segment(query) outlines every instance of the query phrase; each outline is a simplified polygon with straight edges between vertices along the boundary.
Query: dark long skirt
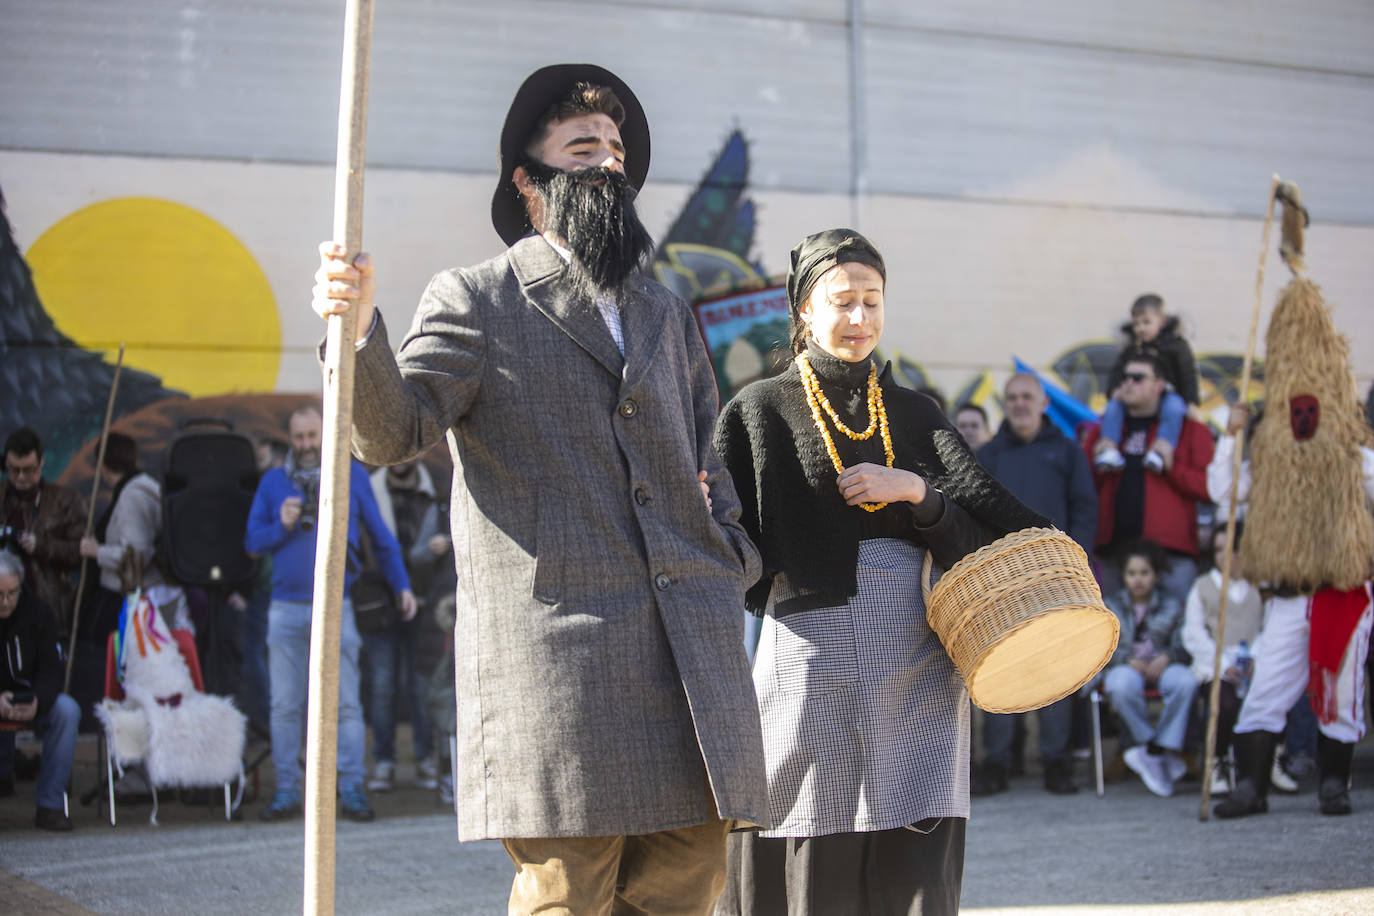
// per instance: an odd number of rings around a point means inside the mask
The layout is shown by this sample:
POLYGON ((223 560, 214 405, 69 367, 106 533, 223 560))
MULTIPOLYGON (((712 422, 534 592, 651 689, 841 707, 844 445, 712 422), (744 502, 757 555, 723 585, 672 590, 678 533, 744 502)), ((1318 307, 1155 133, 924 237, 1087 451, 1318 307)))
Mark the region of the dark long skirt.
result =
POLYGON ((755 833, 734 833, 728 841, 726 886, 716 906, 716 916, 933 916, 958 912, 963 872, 966 819, 949 817, 924 821, 912 827, 865 833, 844 833, 811 838, 764 838, 755 833))

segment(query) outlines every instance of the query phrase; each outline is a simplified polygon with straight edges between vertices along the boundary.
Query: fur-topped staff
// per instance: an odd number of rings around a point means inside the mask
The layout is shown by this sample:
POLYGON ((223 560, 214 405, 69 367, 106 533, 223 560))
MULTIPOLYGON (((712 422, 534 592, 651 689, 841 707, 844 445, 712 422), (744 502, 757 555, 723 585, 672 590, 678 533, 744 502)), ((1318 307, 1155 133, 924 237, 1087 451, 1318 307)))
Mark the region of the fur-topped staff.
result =
POLYGON ((1295 275, 1279 297, 1266 334, 1266 383, 1268 407, 1254 434, 1244 568, 1247 579, 1309 591, 1325 585, 1349 590, 1367 579, 1374 548, 1374 521, 1366 506, 1359 446, 1371 444, 1350 361, 1348 340, 1337 331, 1318 285, 1305 275, 1303 232, 1308 218, 1295 185, 1285 182, 1277 195, 1283 206, 1281 255, 1295 275))
MULTIPOLYGON (((1218 724, 1223 652, 1225 640, 1228 597, 1236 533, 1238 492, 1246 434, 1243 425, 1237 432, 1233 452, 1224 555, 1221 563, 1222 581, 1215 633, 1215 649, 1209 695, 1209 709, 1204 748, 1203 773, 1212 772, 1218 724)), ((1280 186, 1280 177, 1276 174, 1271 177, 1261 244, 1255 290, 1239 391, 1238 404, 1243 406, 1248 404, 1258 323, 1263 291, 1265 271, 1275 206, 1280 186)), ((1211 780, 1204 778, 1199 809, 1199 820, 1208 821, 1210 814, 1211 780)))

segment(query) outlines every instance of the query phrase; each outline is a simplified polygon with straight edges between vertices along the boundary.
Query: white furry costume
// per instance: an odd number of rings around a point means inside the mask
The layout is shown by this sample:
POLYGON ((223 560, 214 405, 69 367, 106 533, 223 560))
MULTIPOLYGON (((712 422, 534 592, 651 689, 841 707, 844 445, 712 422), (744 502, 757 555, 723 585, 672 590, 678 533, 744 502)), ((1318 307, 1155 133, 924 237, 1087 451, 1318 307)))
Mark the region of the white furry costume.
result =
POLYGON ((186 662, 164 621, 147 595, 136 592, 128 598, 121 622, 118 656, 125 699, 119 702, 106 697, 95 709, 104 726, 111 753, 120 769, 132 763, 144 763, 151 786, 181 788, 215 786, 240 778, 246 719, 228 698, 204 694, 195 687, 186 662))

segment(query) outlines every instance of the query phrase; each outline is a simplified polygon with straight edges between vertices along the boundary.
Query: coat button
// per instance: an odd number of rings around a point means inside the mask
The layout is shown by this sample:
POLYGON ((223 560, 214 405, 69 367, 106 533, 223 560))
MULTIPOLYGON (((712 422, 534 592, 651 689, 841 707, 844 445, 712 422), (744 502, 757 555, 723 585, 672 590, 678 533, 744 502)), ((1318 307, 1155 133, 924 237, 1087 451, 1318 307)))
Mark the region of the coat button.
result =
POLYGON ((618 411, 621 416, 628 419, 634 417, 638 411, 638 404, 632 399, 627 398, 619 406, 618 411))
POLYGON ((633 497, 636 503, 640 506, 646 505, 650 500, 650 496, 648 490, 644 487, 638 487, 634 490, 633 497))
POLYGON ((661 573, 656 576, 654 581, 656 586, 659 590, 667 590, 671 584, 671 579, 667 574, 661 573))

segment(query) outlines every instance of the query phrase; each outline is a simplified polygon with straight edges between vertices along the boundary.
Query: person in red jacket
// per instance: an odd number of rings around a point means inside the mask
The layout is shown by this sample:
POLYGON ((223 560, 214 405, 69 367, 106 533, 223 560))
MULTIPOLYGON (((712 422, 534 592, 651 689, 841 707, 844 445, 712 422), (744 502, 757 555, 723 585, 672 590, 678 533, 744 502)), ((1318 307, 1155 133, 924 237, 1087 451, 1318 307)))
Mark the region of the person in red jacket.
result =
MULTIPOLYGON (((1126 465, 1118 470, 1094 469, 1099 508, 1096 549, 1101 559, 1103 593, 1113 593, 1121 588, 1116 553, 1133 540, 1144 537, 1168 550, 1170 565, 1161 577, 1160 589, 1183 603, 1197 573, 1198 536, 1197 504, 1208 501, 1206 471, 1215 447, 1210 433, 1202 424, 1186 419, 1172 461, 1161 473, 1146 469, 1144 459, 1156 435, 1165 383, 1158 358, 1146 352, 1126 363, 1119 397, 1127 412, 1120 447, 1126 465)), ((1084 442, 1085 453, 1091 457, 1100 432, 1093 428, 1084 442)))

